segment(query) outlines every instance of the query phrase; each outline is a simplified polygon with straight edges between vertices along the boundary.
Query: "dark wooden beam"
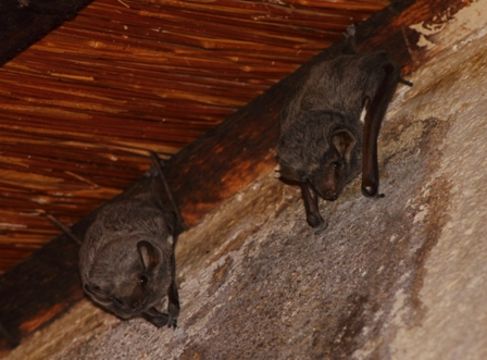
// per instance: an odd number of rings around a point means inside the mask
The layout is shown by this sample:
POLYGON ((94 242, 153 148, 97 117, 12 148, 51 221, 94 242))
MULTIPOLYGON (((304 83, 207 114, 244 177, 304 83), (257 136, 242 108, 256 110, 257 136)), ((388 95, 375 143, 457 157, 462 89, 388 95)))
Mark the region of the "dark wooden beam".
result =
MULTIPOLYGON (((269 172, 275 166, 274 150, 278 133, 279 113, 314 64, 321 61, 334 51, 332 47, 324 51, 271 89, 173 157, 167 164, 167 176, 186 221, 190 226, 199 222, 203 216, 260 176, 269 172)), ((77 244, 62 236, 57 238, 26 261, 5 274, 0 280, 0 324, 5 337, 4 346, 13 345, 64 312, 74 303, 82 298, 77 271, 77 244)), ((409 69, 419 66, 426 53, 415 45, 419 35, 407 27, 421 22, 430 23, 445 11, 452 15, 451 9, 459 10, 466 3, 461 0, 434 1, 422 0, 414 1, 396 1, 387 9, 375 15, 357 28, 358 40, 360 48, 385 48, 397 62, 405 65, 409 69), (410 54, 414 54, 414 63, 410 54)), ((75 225, 74 231, 81 236, 94 214, 75 225)))
POLYGON ((59 26, 65 21, 71 19, 83 8, 94 0, 0 0, 0 66, 7 62, 51 31, 59 26))

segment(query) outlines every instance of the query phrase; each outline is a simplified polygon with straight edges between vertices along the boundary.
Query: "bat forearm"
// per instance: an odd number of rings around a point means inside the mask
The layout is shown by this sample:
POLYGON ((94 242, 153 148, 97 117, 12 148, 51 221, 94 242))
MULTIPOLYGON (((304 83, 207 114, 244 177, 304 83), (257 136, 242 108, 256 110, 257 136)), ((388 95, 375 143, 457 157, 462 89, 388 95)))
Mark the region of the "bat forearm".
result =
POLYGON ((364 125, 363 144, 362 169, 362 193, 366 196, 372 197, 381 196, 379 193, 379 180, 377 150, 377 143, 382 121, 385 115, 388 105, 391 100, 399 80, 399 71, 393 63, 388 63, 383 66, 384 76, 383 80, 380 84, 373 98, 368 100, 368 107, 364 125))

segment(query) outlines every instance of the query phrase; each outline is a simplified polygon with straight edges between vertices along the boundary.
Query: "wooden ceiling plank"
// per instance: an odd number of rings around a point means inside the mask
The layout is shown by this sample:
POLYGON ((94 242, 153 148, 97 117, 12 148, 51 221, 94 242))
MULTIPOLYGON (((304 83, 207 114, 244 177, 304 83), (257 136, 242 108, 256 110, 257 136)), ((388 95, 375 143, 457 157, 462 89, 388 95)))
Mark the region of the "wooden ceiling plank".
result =
POLYGON ((380 3, 376 1, 340 1, 302 0, 285 0, 289 4, 298 5, 302 5, 308 7, 320 8, 333 9, 348 10, 359 11, 368 11, 372 12, 381 10, 385 6, 384 1, 380 3))
MULTIPOLYGON (((386 4, 374 5, 376 9, 367 11, 362 4, 361 8, 343 5, 349 1, 339 2, 327 2, 328 5, 326 14, 318 14, 312 8, 318 8, 325 2, 318 0, 305 4, 294 4, 284 1, 280 3, 267 1, 245 1, 231 0, 222 1, 202 2, 171 0, 165 0, 163 1, 150 1, 146 2, 157 4, 160 9, 171 8, 186 9, 204 13, 220 14, 229 17, 243 17, 248 16, 249 19, 256 19, 260 16, 267 17, 269 13, 273 14, 286 16, 299 14, 308 17, 322 17, 328 20, 332 17, 343 17, 345 13, 356 11, 370 12, 382 9, 386 4)), ((142 11, 148 7, 137 3, 129 2, 130 8, 122 11, 138 10, 142 11)), ((372 4, 378 4, 374 0, 372 4)))

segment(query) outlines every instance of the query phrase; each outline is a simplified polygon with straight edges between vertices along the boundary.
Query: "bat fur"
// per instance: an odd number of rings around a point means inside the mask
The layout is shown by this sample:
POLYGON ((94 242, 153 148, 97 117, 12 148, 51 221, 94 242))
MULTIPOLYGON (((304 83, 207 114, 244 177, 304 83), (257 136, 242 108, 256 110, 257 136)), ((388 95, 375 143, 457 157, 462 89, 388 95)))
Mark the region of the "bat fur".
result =
POLYGON ((79 265, 83 289, 95 303, 123 319, 142 317, 159 327, 163 326, 176 327, 179 310, 179 301, 175 275, 175 262, 174 251, 178 234, 182 231, 182 219, 168 190, 157 155, 153 154, 153 166, 147 177, 128 193, 101 208, 94 221, 88 229, 81 245, 79 265), (161 305, 167 296, 168 302, 167 313, 161 311, 161 305))
POLYGON ((282 113, 277 151, 278 168, 281 179, 300 184, 305 207, 307 220, 310 226, 325 228, 327 224, 320 215, 318 204, 318 197, 331 201, 336 200, 346 184, 358 174, 362 164, 362 191, 365 196, 374 197, 382 196, 378 193, 377 137, 383 117, 396 88, 398 82, 407 83, 400 76, 399 67, 390 60, 385 52, 380 51, 362 54, 355 53, 352 36, 344 47, 329 56, 311 69, 302 85, 282 113), (360 120, 365 113, 364 123, 360 120))

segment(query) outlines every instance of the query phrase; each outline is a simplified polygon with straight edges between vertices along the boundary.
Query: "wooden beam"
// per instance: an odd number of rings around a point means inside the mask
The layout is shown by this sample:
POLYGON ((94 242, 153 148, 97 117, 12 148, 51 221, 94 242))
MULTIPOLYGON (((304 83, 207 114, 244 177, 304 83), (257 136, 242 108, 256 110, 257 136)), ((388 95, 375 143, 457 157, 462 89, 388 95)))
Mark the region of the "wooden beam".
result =
POLYGON ((0 3, 0 66, 7 62, 51 31, 59 26, 65 21, 74 17, 80 10, 94 0, 2 0, 0 3))
MULTIPOLYGON (((274 149, 278 134, 279 113, 313 66, 328 56, 332 49, 327 49, 237 113, 174 156, 167 164, 167 176, 188 225, 195 225, 203 216, 260 176, 269 172, 275 166, 274 149)), ((36 253, 28 260, 5 274, 0 280, 0 323, 8 336, 3 345, 14 344, 68 309, 71 305, 82 298, 77 272, 77 246, 70 240, 61 236, 36 253)), ((414 1, 395 1, 389 8, 375 15, 357 28, 359 47, 385 48, 398 63, 405 64, 409 70, 419 66, 424 59, 424 52, 415 45, 420 36, 408 26, 419 23, 431 23, 445 13, 450 16, 467 4, 461 0, 447 0, 440 3, 423 0, 414 1), (410 57, 414 53, 414 62, 410 57)), ((75 226, 74 231, 82 236, 93 214, 75 226)))

